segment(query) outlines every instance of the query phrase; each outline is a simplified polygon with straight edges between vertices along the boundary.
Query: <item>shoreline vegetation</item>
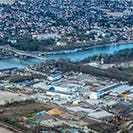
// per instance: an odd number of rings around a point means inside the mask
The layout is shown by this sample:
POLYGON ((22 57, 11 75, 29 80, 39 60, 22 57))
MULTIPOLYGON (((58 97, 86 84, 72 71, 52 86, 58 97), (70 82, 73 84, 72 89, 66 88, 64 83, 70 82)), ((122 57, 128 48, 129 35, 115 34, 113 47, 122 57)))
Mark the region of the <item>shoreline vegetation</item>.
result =
MULTIPOLYGON (((132 44, 133 42, 133 40, 128 40, 130 41, 122 41, 115 43, 102 44, 102 45, 89 46, 85 47, 86 46, 81 46, 81 48, 77 48, 68 50, 54 51, 56 52, 51 51, 53 52, 42 52, 46 55, 55 55, 68 53, 72 53, 82 51, 84 51, 95 48, 106 47, 119 45, 126 44, 132 44)), ((42 53, 41 51, 40 53, 42 53)))
POLYGON ((59 71, 66 72, 67 72, 71 71, 84 73, 93 75, 97 77, 108 77, 112 79, 117 79, 119 81, 125 81, 125 80, 129 82, 129 83, 133 83, 133 76, 129 75, 130 74, 124 73, 122 72, 117 69, 114 68, 110 69, 106 69, 108 70, 104 69, 104 70, 100 68, 92 67, 94 66, 87 65, 80 63, 75 63, 68 61, 64 60, 60 60, 56 63, 58 64, 56 65, 59 71))
MULTIPOLYGON (((98 45, 90 46, 82 46, 79 48, 71 49, 67 50, 53 51, 43 52, 39 51, 41 52, 37 51, 32 51, 31 53, 41 54, 41 56, 53 55, 57 55, 66 54, 73 53, 77 52, 84 51, 91 49, 98 48, 114 46, 118 45, 129 44, 133 44, 133 40, 128 40, 130 41, 122 41, 115 43, 111 43, 98 45)), ((11 58, 14 56, 0 56, 0 59, 6 59, 11 58)))
POLYGON ((116 64, 125 63, 127 67, 128 65, 129 67, 129 63, 127 63, 133 60, 133 49, 128 50, 130 49, 125 49, 123 50, 118 51, 114 54, 102 54, 98 56, 95 55, 91 57, 88 57, 84 59, 79 61, 79 63, 83 63, 84 64, 89 63, 95 61, 93 62, 97 61, 95 62, 101 62, 101 60, 103 60, 105 64, 116 64))
POLYGON ((62 50, 64 49, 60 50, 54 50, 50 51, 52 50, 43 52, 41 51, 30 51, 28 52, 35 53, 36 53, 44 55, 44 56, 49 55, 55 55, 62 54, 73 53, 81 51, 84 51, 95 48, 106 47, 112 46, 115 45, 113 46, 117 45, 128 44, 132 44, 133 42, 133 40, 126 41, 128 40, 124 41, 125 40, 113 43, 101 44, 87 44, 83 46, 82 45, 77 48, 77 47, 72 48, 74 49, 69 48, 71 49, 68 49, 64 50, 66 49, 62 50))

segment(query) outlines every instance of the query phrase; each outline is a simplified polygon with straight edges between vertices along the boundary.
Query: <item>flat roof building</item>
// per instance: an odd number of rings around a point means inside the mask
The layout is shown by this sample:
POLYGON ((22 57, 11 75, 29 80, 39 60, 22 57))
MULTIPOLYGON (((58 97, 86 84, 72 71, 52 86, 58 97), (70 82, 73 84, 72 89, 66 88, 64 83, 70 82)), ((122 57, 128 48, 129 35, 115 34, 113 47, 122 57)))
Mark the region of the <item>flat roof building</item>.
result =
POLYGON ((50 75, 46 78, 50 81, 54 81, 59 80, 62 78, 62 75, 58 74, 53 74, 51 75, 50 75))
POLYGON ((78 91, 78 90, 77 86, 65 85, 60 85, 56 86, 58 85, 52 85, 54 86, 50 86, 48 90, 51 91, 58 91, 66 93, 73 93, 78 91))
POLYGON ((76 94, 72 93, 68 93, 57 91, 47 91, 47 95, 55 96, 59 96, 60 98, 67 99, 69 100, 70 98, 70 100, 76 98, 76 94))
POLYGON ((100 88, 96 90, 92 91, 90 91, 90 99, 100 99, 100 97, 105 96, 103 95, 107 94, 113 90, 123 84, 121 83, 118 83, 114 84, 100 88))

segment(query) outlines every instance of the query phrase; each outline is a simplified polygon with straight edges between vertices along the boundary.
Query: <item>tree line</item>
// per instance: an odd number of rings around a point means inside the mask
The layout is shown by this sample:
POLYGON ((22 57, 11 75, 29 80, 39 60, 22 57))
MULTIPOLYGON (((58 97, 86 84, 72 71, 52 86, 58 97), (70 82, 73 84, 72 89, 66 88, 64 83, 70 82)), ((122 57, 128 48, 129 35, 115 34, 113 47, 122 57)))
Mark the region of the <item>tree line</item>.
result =
POLYGON ((131 83, 133 83, 133 76, 130 75, 122 72, 114 68, 106 70, 98 68, 97 68, 87 65, 77 63, 69 62, 71 61, 66 61, 61 59, 61 60, 58 61, 56 65, 58 69, 59 70, 63 72, 70 72, 68 71, 80 72, 84 73, 89 74, 100 77, 106 77, 119 80, 120 81, 127 81, 131 83))

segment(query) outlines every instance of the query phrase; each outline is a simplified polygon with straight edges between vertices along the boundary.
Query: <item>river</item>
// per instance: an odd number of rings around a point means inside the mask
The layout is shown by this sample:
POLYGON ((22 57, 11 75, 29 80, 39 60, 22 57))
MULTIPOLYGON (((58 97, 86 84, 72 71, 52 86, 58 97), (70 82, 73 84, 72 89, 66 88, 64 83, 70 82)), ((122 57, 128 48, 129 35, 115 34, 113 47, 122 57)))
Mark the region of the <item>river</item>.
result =
MULTIPOLYGON (((55 59, 59 59, 61 58, 66 59, 70 59, 72 61, 78 61, 86 58, 89 57, 96 55, 105 54, 113 54, 118 51, 126 49, 130 49, 133 48, 133 44, 122 44, 120 45, 113 46, 107 47, 102 47, 90 49, 84 51, 80 51, 72 53, 61 54, 51 55, 47 55, 48 58, 55 59)), ((17 58, 13 57, 15 58, 0 59, 0 69, 10 68, 14 67, 23 68, 27 66, 35 64, 39 64, 41 62, 37 59, 33 58, 21 59, 17 58)))

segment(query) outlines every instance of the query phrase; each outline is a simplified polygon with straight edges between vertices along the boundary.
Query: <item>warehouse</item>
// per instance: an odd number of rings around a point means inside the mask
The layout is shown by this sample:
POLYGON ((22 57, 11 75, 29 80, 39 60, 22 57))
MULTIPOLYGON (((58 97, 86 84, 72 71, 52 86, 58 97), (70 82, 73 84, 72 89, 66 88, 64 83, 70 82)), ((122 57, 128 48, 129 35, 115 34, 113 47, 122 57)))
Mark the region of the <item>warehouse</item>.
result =
POLYGON ((46 94, 52 96, 59 96, 59 98, 66 99, 71 99, 69 100, 76 98, 76 94, 71 93, 67 93, 59 91, 50 91, 48 90, 46 94))
POLYGON ((99 98, 107 94, 116 88, 122 85, 122 83, 117 83, 107 86, 101 88, 93 91, 94 90, 90 91, 90 99, 101 99, 99 98))
POLYGON ((56 81, 61 79, 62 77, 62 75, 58 74, 53 74, 51 75, 50 75, 46 78, 50 81, 56 81))
POLYGON ((46 82, 40 82, 33 85, 34 90, 35 89, 46 89, 47 91, 48 87, 48 84, 47 86, 46 82))
POLYGON ((70 84, 66 85, 60 85, 62 84, 58 85, 59 86, 56 85, 50 86, 48 90, 51 91, 58 91, 66 93, 77 92, 78 91, 78 87, 77 86, 69 85, 70 84))

